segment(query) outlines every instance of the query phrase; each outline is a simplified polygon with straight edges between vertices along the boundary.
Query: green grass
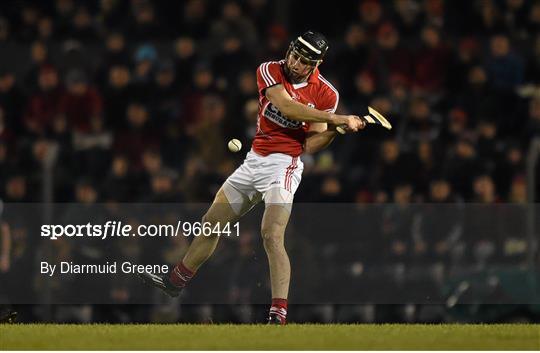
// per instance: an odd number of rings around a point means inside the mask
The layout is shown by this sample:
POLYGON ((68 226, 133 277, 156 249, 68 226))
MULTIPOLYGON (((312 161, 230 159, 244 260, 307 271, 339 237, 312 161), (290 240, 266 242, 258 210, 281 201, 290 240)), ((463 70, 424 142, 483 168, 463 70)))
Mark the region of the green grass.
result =
POLYGON ((292 324, 285 327, 258 325, 106 325, 102 324, 80 325, 20 324, 16 325, 0 325, 0 350, 28 349, 83 350, 119 349, 126 350, 185 350, 202 349, 207 350, 220 349, 224 350, 243 349, 257 350, 304 349, 344 349, 365 350, 378 349, 391 350, 395 349, 408 350, 458 350, 462 349, 477 350, 540 350, 540 325, 408 325, 404 324, 370 325, 308 325, 292 324))

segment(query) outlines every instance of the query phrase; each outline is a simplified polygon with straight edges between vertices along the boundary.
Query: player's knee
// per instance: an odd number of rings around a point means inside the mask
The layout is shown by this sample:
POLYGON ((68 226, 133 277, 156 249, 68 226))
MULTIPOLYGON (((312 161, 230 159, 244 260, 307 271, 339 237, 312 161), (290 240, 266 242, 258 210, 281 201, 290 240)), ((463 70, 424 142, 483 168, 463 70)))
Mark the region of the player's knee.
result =
POLYGON ((273 225, 263 226, 261 230, 262 239, 265 247, 271 247, 273 248, 278 246, 282 246, 283 243, 284 231, 281 226, 273 225))

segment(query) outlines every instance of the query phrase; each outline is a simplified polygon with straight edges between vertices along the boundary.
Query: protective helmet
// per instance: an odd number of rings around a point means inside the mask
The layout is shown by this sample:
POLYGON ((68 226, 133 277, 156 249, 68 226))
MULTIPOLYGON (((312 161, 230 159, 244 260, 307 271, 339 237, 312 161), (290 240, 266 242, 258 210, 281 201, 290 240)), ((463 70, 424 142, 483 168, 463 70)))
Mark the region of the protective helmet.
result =
MULTIPOLYGON (((328 49, 328 41, 322 34, 312 31, 308 31, 298 37, 290 43, 286 56, 286 61, 288 61, 291 56, 297 60, 299 60, 304 64, 312 67, 302 76, 306 77, 313 72, 317 65, 321 63, 328 49)), ((289 65, 285 65, 286 69, 286 73, 294 82, 299 78, 290 71, 289 65)))
POLYGON ((328 49, 328 42, 326 38, 321 34, 317 32, 312 31, 308 31, 303 34, 291 42, 287 55, 291 53, 291 52, 295 53, 302 58, 304 62, 313 65, 317 64, 321 62, 325 54, 328 49))

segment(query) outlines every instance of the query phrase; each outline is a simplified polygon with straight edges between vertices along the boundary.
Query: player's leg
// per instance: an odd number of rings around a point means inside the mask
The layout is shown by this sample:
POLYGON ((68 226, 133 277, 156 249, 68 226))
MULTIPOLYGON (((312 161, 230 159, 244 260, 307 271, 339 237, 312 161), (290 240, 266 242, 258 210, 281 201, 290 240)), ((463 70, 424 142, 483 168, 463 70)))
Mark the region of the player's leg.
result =
MULTIPOLYGON (((212 204, 208 210, 202 218, 202 224, 208 223, 213 228, 219 224, 219 228, 223 228, 227 223, 231 224, 235 222, 253 206, 253 202, 246 196, 226 182, 218 191, 212 204)), ((194 272, 212 255, 219 241, 219 236, 213 233, 212 235, 195 237, 190 245, 182 262, 187 268, 194 272)))
MULTIPOLYGON (((183 260, 176 264, 168 276, 157 275, 152 273, 147 272, 139 275, 145 282, 161 289, 174 298, 179 295, 181 291, 193 277, 199 268, 213 253, 219 240, 219 236, 214 233, 209 236, 202 235, 194 238, 188 249, 186 254, 183 260)), ((228 223, 234 223, 257 203, 261 200, 261 196, 250 185, 244 184, 244 188, 233 184, 235 180, 238 181, 238 173, 235 172, 223 185, 217 193, 213 202, 209 209, 202 218, 201 222, 207 222, 212 230, 219 223, 221 229, 228 223), (232 181, 230 180, 232 176, 236 177, 232 181)))
POLYGON ((272 304, 270 311, 269 320, 275 320, 275 323, 283 324, 286 322, 287 308, 287 303, 291 272, 290 261, 284 244, 285 232, 289 220, 293 196, 291 192, 281 188, 274 188, 267 191, 265 198, 265 210, 262 221, 261 232, 264 248, 268 258, 272 296, 272 304))
POLYGON ((282 154, 273 154, 266 157, 266 167, 259 179, 258 190, 264 194, 265 208, 261 230, 265 250, 268 258, 272 293, 272 304, 270 310, 269 323, 285 324, 287 313, 287 304, 291 269, 289 260, 284 243, 285 232, 289 219, 295 192, 299 185, 304 165, 298 157, 292 157, 282 154))
POLYGON ((286 299, 288 295, 290 276, 290 262, 284 244, 285 230, 289 219, 290 213, 286 206, 280 205, 270 205, 265 208, 261 230, 264 248, 266 252, 269 262, 272 296, 274 298, 282 298, 286 299))

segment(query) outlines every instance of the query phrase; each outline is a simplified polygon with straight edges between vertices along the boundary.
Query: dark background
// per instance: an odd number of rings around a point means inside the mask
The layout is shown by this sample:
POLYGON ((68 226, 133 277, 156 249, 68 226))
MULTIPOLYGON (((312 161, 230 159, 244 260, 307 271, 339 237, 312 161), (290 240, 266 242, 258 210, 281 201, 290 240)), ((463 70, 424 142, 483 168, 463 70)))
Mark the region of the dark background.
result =
MULTIPOLYGON (((339 113, 364 114, 368 104, 382 112, 395 125, 391 132, 371 126, 358 135, 338 137, 329 149, 313 156, 303 156, 305 167, 302 184, 295 197, 295 202, 352 203, 379 210, 380 224, 367 217, 365 227, 386 236, 385 240, 369 238, 367 245, 358 243, 351 261, 374 262, 381 259, 405 278, 411 262, 428 267, 449 260, 456 251, 466 257, 471 272, 494 268, 495 264, 509 264, 514 269, 535 269, 534 234, 520 228, 526 221, 497 229, 496 235, 484 231, 494 217, 512 220, 525 219, 529 206, 538 199, 527 184, 526 159, 534 138, 540 136, 540 4, 535 1, 454 1, 432 0, 311 2, 254 0, 236 1, 83 1, 61 0, 53 1, 5 1, 0 4, 0 195, 6 206, 4 221, 12 230, 11 270, 2 267, 2 276, 10 276, 17 265, 33 258, 39 248, 30 237, 28 221, 8 218, 10 203, 75 202, 86 204, 124 202, 177 203, 210 202, 217 188, 242 160, 253 136, 257 109, 256 68, 261 62, 283 58, 291 39, 309 28, 323 32, 331 42, 328 56, 319 69, 340 91, 339 113), (406 210, 414 204, 479 204, 481 216, 452 218, 424 224, 427 230, 418 237, 415 219, 431 219, 406 210), (246 147, 238 154, 229 153, 225 145, 230 138, 239 138, 246 147), (512 203, 518 215, 494 214, 498 204, 512 203), (374 244, 382 245, 380 258, 371 259, 365 249, 374 244)), ((416 307, 377 307, 366 304, 357 316, 351 308, 325 307, 304 308, 305 318, 322 321, 344 320, 337 312, 351 313, 352 321, 419 320, 416 307), (384 313, 387 308, 393 315, 372 316, 371 312, 384 313)), ((124 310, 124 316, 99 316, 99 309, 71 308, 90 311, 85 320, 131 321, 134 315, 150 321, 152 309, 124 310)), ((25 311, 32 320, 79 320, 58 314, 71 309, 34 307, 25 311)), ((330 263, 338 258, 321 238, 312 243, 330 263)), ((212 315, 200 308, 204 314, 176 316, 174 320, 205 320, 212 315)), ((218 320, 228 321, 236 312, 227 306, 218 320)), ((444 309, 428 320, 452 320, 444 309)), ((250 321, 255 316, 251 312, 238 321, 250 321)), ((231 252, 233 260, 242 251, 241 247, 231 252)), ((59 216, 48 210, 42 217, 59 216)))

